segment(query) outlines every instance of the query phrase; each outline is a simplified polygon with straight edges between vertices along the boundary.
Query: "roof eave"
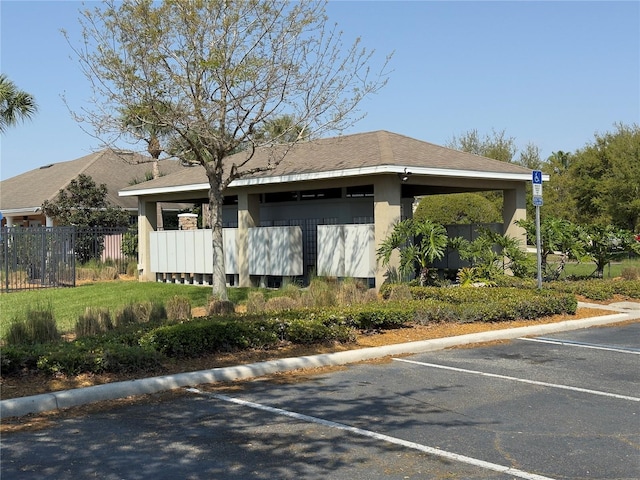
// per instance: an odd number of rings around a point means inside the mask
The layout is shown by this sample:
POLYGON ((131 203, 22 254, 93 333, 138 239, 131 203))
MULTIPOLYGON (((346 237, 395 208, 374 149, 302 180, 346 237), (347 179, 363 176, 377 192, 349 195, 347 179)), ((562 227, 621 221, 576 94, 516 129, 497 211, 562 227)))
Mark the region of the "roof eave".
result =
MULTIPOLYGON (((234 180, 228 187, 242 187, 321 180, 369 175, 392 174, 400 174, 409 172, 413 175, 476 179, 482 179, 516 181, 531 181, 531 173, 487 172, 483 171, 418 167, 391 165, 376 166, 320 172, 293 174, 277 176, 257 177, 234 180)), ((177 193, 209 189, 209 183, 199 183, 184 185, 119 191, 119 196, 138 196, 177 193)), ((543 175, 543 181, 549 181, 549 175, 543 175)))

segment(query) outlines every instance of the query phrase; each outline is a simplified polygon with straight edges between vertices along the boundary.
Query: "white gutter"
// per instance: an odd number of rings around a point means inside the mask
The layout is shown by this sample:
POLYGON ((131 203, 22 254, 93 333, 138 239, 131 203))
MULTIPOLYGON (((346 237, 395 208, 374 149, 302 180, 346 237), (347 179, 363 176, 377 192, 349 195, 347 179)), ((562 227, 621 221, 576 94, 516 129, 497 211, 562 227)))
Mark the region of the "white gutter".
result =
POLYGON ((10 209, 0 209, 4 215, 13 215, 17 214, 22 215, 27 215, 39 212, 41 209, 40 205, 36 207, 26 207, 10 209))
MULTIPOLYGON (((396 174, 411 173, 412 175, 446 177, 458 178, 523 181, 531 181, 531 173, 504 173, 435 168, 389 165, 320 172, 306 173, 267 177, 260 177, 234 180, 228 187, 240 187, 309 181, 382 174, 396 174)), ((209 183, 194 184, 123 191, 118 192, 120 196, 136 196, 184 192, 209 189, 209 183)), ((549 181, 549 175, 543 175, 543 181, 549 181)))

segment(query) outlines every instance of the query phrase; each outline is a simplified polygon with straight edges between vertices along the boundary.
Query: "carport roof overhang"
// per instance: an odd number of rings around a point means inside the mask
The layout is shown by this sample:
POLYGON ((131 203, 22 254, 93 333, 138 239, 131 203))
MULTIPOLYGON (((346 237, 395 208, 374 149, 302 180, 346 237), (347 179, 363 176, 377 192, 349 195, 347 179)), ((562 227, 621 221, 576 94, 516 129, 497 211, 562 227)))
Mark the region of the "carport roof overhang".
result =
MULTIPOLYGON (((455 169, 429 168, 410 166, 387 165, 307 173, 299 173, 277 176, 265 176, 237 179, 229 185, 230 193, 235 188, 263 186, 269 185, 288 184, 337 179, 359 178, 371 176, 390 174, 401 175, 409 172, 413 181, 419 178, 427 179, 435 177, 440 179, 447 178, 459 180, 482 180, 516 182, 531 181, 531 173, 513 173, 455 169)), ((124 190, 119 192, 119 196, 151 196, 202 191, 209 191, 209 183, 192 183, 190 184, 156 187, 124 190)), ((543 181, 549 181, 548 175, 543 175, 543 181)))

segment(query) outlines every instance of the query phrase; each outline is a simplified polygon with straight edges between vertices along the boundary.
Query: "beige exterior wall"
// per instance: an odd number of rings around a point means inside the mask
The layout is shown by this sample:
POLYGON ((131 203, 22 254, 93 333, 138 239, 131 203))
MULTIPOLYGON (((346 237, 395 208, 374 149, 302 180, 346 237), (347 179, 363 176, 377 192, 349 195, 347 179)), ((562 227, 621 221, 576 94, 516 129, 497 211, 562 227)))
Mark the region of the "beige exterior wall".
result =
POLYGON ((144 201, 143 198, 139 198, 138 207, 139 212, 138 219, 138 269, 140 281, 155 281, 155 275, 151 270, 150 247, 150 232, 156 230, 157 226, 157 202, 153 201, 144 201))
POLYGON ((526 191, 525 184, 521 184, 512 189, 507 189, 503 191, 503 214, 504 234, 519 240, 523 248, 526 247, 526 233, 524 229, 515 224, 516 220, 526 219, 526 191))
MULTIPOLYGON (((375 233, 375 247, 376 251, 391 232, 395 223, 401 219, 401 185, 397 176, 382 176, 375 179, 374 184, 374 211, 375 233)), ((379 264, 376 270, 375 280, 376 290, 384 283, 387 268, 379 264)), ((391 257, 388 268, 396 268, 399 266, 399 257, 395 252, 391 257)))

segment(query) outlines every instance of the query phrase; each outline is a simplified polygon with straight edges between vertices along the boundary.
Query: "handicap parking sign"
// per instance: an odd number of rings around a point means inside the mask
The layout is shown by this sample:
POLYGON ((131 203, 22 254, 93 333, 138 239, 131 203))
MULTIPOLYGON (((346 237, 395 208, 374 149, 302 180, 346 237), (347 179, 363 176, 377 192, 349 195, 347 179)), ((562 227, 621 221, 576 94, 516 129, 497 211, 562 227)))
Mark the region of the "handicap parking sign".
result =
POLYGON ((542 172, 539 170, 534 170, 532 173, 532 183, 535 184, 542 184, 542 172))

